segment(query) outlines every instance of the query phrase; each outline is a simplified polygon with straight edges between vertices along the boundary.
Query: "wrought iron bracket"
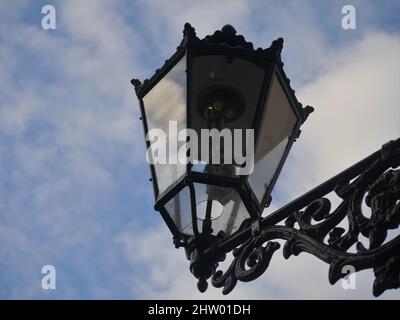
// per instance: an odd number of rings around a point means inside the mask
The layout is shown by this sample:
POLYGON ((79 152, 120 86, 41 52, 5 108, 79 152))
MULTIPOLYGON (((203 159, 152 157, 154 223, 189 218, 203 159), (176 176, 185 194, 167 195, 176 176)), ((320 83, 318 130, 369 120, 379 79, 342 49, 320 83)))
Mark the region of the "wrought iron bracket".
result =
POLYGON ((227 294, 232 291, 238 281, 247 282, 258 278, 266 271, 274 253, 280 248, 280 244, 274 240, 284 240, 283 255, 287 260, 292 255, 296 256, 302 252, 307 252, 330 265, 328 277, 331 285, 348 275, 342 271, 345 266, 352 266, 355 271, 373 269, 375 276, 373 287, 373 296, 380 296, 385 290, 400 287, 400 234, 388 237, 388 230, 399 228, 400 220, 400 158, 400 139, 385 144, 381 149, 347 169, 270 215, 256 222, 246 221, 236 233, 228 239, 216 239, 210 247, 192 248, 191 270, 196 272, 195 276, 200 279, 199 288, 202 292, 207 288, 206 281, 210 276, 213 287, 223 288, 222 293, 227 294), (226 271, 218 270, 218 262, 224 260, 225 254, 232 251, 233 260, 226 271), (333 193, 340 197, 339 204, 332 210, 332 203, 326 196, 333 193), (342 224, 344 219, 348 220, 347 231, 342 224), (361 241, 360 234, 367 239, 368 243, 361 241), (193 267, 199 264, 202 260, 201 269, 193 267))

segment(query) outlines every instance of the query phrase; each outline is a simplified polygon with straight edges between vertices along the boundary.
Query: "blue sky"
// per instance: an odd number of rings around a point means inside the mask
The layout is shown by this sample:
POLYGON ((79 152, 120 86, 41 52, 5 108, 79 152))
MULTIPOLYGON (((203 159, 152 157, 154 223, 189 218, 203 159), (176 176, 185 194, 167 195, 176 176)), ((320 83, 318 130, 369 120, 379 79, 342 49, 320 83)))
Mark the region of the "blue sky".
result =
MULTIPOLYGON (((153 210, 153 198, 145 156, 144 141, 135 94, 129 82, 131 78, 147 78, 173 53, 181 39, 184 22, 190 22, 201 37, 229 23, 256 45, 264 47, 281 35, 285 40, 283 55, 285 69, 300 101, 315 106, 316 110, 304 127, 302 136, 296 143, 275 189, 271 211, 376 150, 386 141, 400 136, 399 88, 400 84, 399 14, 400 6, 398 1, 157 1, 148 0, 130 1, 83 0, 79 1, 3 1, 0 6, 0 298, 61 299, 67 298, 82 299, 109 298, 135 299, 148 298, 223 298, 219 290, 211 288, 203 295, 198 293, 183 252, 173 249, 171 238, 161 220, 153 210), (54 265, 57 272, 57 289, 45 291, 41 286, 41 267, 48 264, 54 265), (46 4, 55 5, 57 17, 57 30, 41 29, 41 7, 46 4), (357 30, 341 29, 341 7, 350 3, 356 8, 357 30)), ((326 265, 304 254, 285 261, 278 252, 266 274, 253 283, 240 283, 228 298, 306 299, 311 298, 371 298, 372 273, 359 273, 357 290, 343 290, 340 285, 329 286, 326 265)), ((381 297, 399 299, 399 292, 388 292, 381 297)))

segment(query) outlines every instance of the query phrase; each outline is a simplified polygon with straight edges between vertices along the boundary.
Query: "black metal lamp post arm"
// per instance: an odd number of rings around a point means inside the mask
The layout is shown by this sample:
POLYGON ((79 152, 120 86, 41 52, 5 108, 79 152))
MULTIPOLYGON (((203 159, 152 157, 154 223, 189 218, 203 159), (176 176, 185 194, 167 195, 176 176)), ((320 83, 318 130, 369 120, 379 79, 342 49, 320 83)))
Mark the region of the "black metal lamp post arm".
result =
POLYGON ((376 277, 373 287, 373 295, 378 296, 386 290, 392 288, 400 288, 400 235, 385 242, 388 230, 398 228, 400 221, 400 169, 394 170, 400 166, 400 138, 386 144, 378 151, 280 209, 269 216, 253 223, 249 221, 242 226, 240 231, 226 241, 222 240, 204 253, 209 261, 217 261, 219 257, 232 250, 234 258, 230 266, 225 272, 215 271, 212 277, 212 284, 216 287, 223 287, 223 293, 227 294, 234 288, 238 280, 246 282, 258 278, 267 268, 274 252, 279 249, 280 243, 270 240, 279 239, 287 240, 282 250, 285 258, 307 252, 330 264, 329 279, 331 285, 348 274, 342 272, 344 266, 352 266, 355 271, 373 268, 376 277), (331 210, 331 202, 324 196, 334 191, 342 200, 337 209, 331 210), (369 217, 365 216, 361 210, 364 199, 371 212, 369 217), (369 239, 369 246, 367 249, 358 239, 360 234, 369 239), (348 219, 348 231, 338 226, 344 218, 348 219), (356 243, 356 253, 347 252, 356 243), (282 221, 285 225, 276 225, 282 221), (295 229, 295 222, 299 227, 295 229))

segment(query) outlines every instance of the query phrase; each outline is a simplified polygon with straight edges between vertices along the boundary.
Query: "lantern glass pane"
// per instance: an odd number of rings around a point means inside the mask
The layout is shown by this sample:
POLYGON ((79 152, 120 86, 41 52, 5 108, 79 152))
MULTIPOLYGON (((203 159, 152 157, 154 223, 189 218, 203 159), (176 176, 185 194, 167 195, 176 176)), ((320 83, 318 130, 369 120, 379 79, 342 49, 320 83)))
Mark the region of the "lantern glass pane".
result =
POLYGON ((146 138, 152 143, 148 153, 148 157, 154 164, 156 179, 153 183, 157 184, 160 194, 164 191, 181 177, 186 172, 186 165, 178 160, 178 151, 184 142, 179 142, 177 138, 179 131, 186 128, 186 55, 143 97, 144 108, 149 131, 146 138))
POLYGON ((297 117, 283 88, 276 73, 273 77, 270 92, 265 105, 264 112, 261 124, 259 138, 255 152, 255 164, 253 172, 249 177, 249 183, 260 204, 267 189, 273 179, 285 152, 286 148, 297 122, 297 117))
POLYGON ((166 203, 165 206, 166 210, 170 216, 178 230, 182 233, 189 235, 193 235, 193 230, 191 214, 191 207, 189 187, 185 187, 166 203))
POLYGON ((199 232, 201 232, 207 209, 206 203, 210 203, 212 234, 217 235, 220 231, 224 232, 226 236, 233 234, 239 227, 244 220, 250 217, 240 197, 234 189, 225 187, 195 183, 196 197, 196 207, 199 232))
MULTIPOLYGON (((207 55, 194 57, 193 61, 191 89, 191 99, 190 103, 193 129, 199 134, 199 147, 197 159, 199 163, 195 164, 192 170, 203 172, 212 172, 218 175, 237 175, 238 163, 235 162, 233 145, 234 135, 233 129, 252 129, 255 114, 266 70, 256 64, 240 58, 222 55, 207 55), (208 147, 210 138, 202 138, 201 129, 216 129, 220 131, 224 129, 224 134, 221 134, 220 144, 224 146, 221 150, 225 152, 218 155, 220 162, 231 166, 215 166, 215 168, 206 167, 205 163, 217 164, 204 152, 208 147), (232 159, 231 163, 224 160, 228 158, 232 159), (231 138, 227 138, 224 136, 229 134, 231 138)), ((236 131, 241 140, 235 147, 241 147, 244 155, 246 142, 245 132, 236 131)), ((210 148, 207 154, 211 154, 210 148)))
MULTIPOLYGON (((224 187, 195 183, 196 205, 197 217, 196 222, 199 233, 202 233, 203 222, 206 217, 208 204, 210 210, 212 234, 217 235, 221 230, 228 236, 234 233, 240 226, 242 222, 250 216, 241 199, 235 190, 224 187)), ((180 232, 189 236, 194 235, 192 221, 189 188, 185 187, 170 200, 166 203, 165 208, 180 232)))

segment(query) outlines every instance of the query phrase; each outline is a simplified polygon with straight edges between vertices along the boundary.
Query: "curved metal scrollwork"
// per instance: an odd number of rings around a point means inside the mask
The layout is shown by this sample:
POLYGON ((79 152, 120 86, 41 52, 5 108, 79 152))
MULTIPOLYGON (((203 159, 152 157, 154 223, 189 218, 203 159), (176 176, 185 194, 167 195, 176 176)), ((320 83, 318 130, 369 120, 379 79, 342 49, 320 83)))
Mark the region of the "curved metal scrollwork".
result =
MULTIPOLYGON (((400 166, 400 138, 383 146, 380 156, 363 168, 362 173, 355 176, 350 176, 346 174, 336 176, 335 185, 332 189, 326 190, 325 195, 333 191, 341 198, 340 204, 332 211, 331 206, 331 201, 324 197, 313 199, 306 205, 291 211, 284 215, 285 225, 263 225, 263 220, 260 221, 261 230, 255 233, 241 245, 233 251, 234 260, 225 272, 217 271, 212 275, 212 285, 216 287, 223 287, 223 293, 227 294, 234 288, 238 281, 250 281, 259 277, 266 270, 275 251, 279 249, 279 243, 271 240, 278 239, 286 240, 283 249, 283 254, 286 259, 293 255, 297 255, 302 252, 307 252, 330 264, 329 275, 329 280, 331 284, 346 276, 342 271, 344 266, 349 265, 353 266, 356 271, 373 268, 375 276, 373 287, 373 295, 378 296, 388 289, 400 287, 400 234, 388 240, 388 230, 398 228, 400 221, 400 169, 395 169, 400 166), (338 226, 346 217, 348 221, 348 230, 338 226), (369 240, 367 247, 358 239, 361 234, 369 240), (369 207, 370 215, 363 212, 363 202, 369 207), (354 244, 357 252, 349 252, 354 244)), ((299 198, 298 202, 303 204, 305 196, 299 198)))

